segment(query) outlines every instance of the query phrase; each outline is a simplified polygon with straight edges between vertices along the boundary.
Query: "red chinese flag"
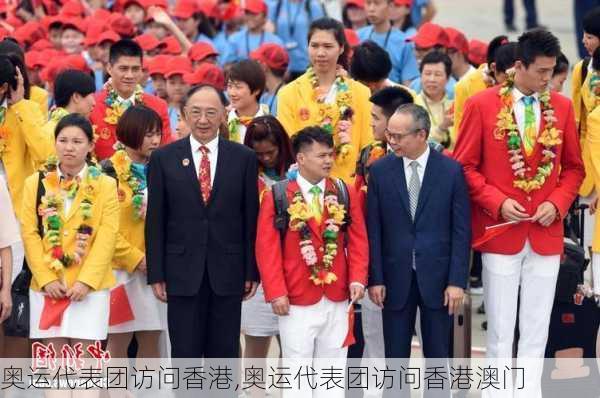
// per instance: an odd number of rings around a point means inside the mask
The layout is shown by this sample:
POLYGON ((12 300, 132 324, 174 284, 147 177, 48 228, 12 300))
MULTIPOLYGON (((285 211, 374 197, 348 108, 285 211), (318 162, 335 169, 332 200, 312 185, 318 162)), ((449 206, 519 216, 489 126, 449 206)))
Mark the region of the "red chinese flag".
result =
POLYGON ((342 347, 348 347, 356 343, 356 340, 354 334, 354 330, 355 316, 354 307, 352 304, 349 311, 348 312, 348 331, 344 341, 342 347))
POLYGON ((39 324, 39 330, 47 330, 52 327, 56 326, 61 327, 63 315, 70 303, 70 299, 66 298, 58 299, 54 299, 48 296, 44 296, 44 305, 41 316, 39 324))
POLYGON ((479 238, 472 242, 472 247, 476 248, 486 243, 492 239, 502 234, 511 228, 514 224, 509 224, 501 226, 487 229, 485 233, 479 238))
POLYGON ((125 289, 125 285, 122 284, 116 288, 111 291, 110 296, 110 305, 109 326, 112 326, 127 322, 135 319, 128 297, 127 293, 125 289))

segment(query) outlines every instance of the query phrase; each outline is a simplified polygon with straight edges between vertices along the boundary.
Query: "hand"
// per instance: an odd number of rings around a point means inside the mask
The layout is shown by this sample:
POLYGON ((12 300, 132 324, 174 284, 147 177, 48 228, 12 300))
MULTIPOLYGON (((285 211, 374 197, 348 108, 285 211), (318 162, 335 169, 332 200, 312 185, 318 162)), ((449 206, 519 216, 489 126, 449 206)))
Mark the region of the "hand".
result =
POLYGON ((536 212, 533 217, 532 222, 537 222, 543 226, 546 227, 550 226, 557 218, 558 212, 556 208, 552 203, 548 201, 543 201, 538 207, 536 212))
POLYGON ((452 113, 447 111, 444 115, 443 121, 440 123, 439 128, 444 131, 448 131, 449 128, 453 125, 454 121, 453 115, 452 113))
POLYGON ((168 26, 172 24, 173 24, 173 20, 171 18, 162 8, 154 6, 150 6, 148 10, 148 15, 154 19, 154 21, 162 25, 168 26))
POLYGON ((364 287, 355 283, 354 283, 349 286, 350 295, 350 300, 354 302, 356 302, 364 297, 364 293, 365 291, 364 287))
POLYGON ((58 279, 47 284, 43 287, 43 290, 53 299, 60 299, 64 297, 67 291, 65 285, 60 281, 58 279))
POLYGON ((290 306, 288 297, 287 296, 284 296, 277 298, 271 302, 272 309, 275 314, 281 316, 285 316, 289 315, 289 310, 290 306))
POLYGON ((246 281, 245 283, 245 287, 244 292, 243 301, 247 300, 251 298, 255 295, 258 286, 258 282, 254 281, 246 281))
POLYGON ((378 306, 378 307, 383 308, 383 302, 385 301, 386 293, 386 289, 384 285, 376 285, 368 288, 368 290, 369 296, 372 302, 378 306))
POLYGON ((524 219, 529 218, 529 214, 525 213, 525 208, 516 201, 508 197, 502 204, 501 209, 501 216, 507 221, 520 221, 524 219))
POLYGON ((596 211, 598 207, 598 197, 597 197, 592 201, 591 201, 589 205, 589 209, 590 215, 593 215, 596 211))
POLYGON ((352 122, 349 120, 340 120, 337 125, 338 129, 338 135, 339 143, 342 144, 349 144, 351 141, 351 136, 352 122))
POLYGON ((66 292, 66 297, 70 298, 73 301, 81 301, 88 295, 91 290, 89 286, 82 282, 76 281, 72 287, 66 292))
POLYGON ((18 102, 24 98, 25 89, 24 88, 24 79, 22 74, 19 68, 15 66, 17 77, 17 87, 15 90, 11 90, 10 92, 9 101, 8 101, 10 105, 12 105, 18 102))
POLYGON ((0 289, 0 323, 4 322, 10 316, 12 309, 12 298, 11 294, 10 287, 0 289))
POLYGON ((147 273, 147 268, 146 257, 144 256, 141 261, 140 261, 136 267, 136 270, 138 270, 142 272, 142 273, 146 275, 147 273))
POLYGON ((159 282, 151 285, 154 294, 157 299, 161 301, 166 303, 167 302, 166 283, 164 282, 159 282))
POLYGON ((444 306, 448 306, 448 311, 449 315, 452 315, 457 312, 457 311, 463 303, 464 295, 464 291, 461 287, 449 286, 444 290, 444 306))

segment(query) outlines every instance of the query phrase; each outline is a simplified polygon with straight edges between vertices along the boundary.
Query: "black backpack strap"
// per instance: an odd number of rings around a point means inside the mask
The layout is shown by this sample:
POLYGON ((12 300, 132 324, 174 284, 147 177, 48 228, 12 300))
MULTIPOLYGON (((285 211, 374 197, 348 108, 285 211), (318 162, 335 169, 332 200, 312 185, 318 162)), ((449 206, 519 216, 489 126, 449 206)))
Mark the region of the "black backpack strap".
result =
POLYGON ((361 176, 366 177, 367 173, 367 163, 369 159, 371 153, 372 147, 373 149, 372 145, 368 145, 362 149, 360 153, 359 159, 357 163, 356 171, 356 175, 360 175, 361 176))
POLYGON ((583 87, 584 82, 587 77, 589 65, 591 61, 591 57, 585 57, 582 64, 581 77, 581 84, 583 87))
POLYGON ((274 184, 271 188, 272 191, 275 209, 275 219, 274 221, 275 227, 280 233, 280 237, 282 249, 289 222, 289 215, 287 211, 289 205, 286 190, 287 192, 288 180, 283 180, 274 184))
MULTIPOLYGON (((37 214, 37 221, 38 233, 41 239, 43 239, 44 234, 42 217, 38 211, 39 205, 40 207, 42 197, 45 195, 45 188, 43 184, 43 180, 45 175, 43 171, 38 171, 38 185, 36 195, 35 210, 37 214)), ((24 257, 23 265, 23 269, 30 274, 31 272, 29 268, 28 263, 24 257)))
POLYGON ((341 228, 342 231, 346 231, 350 224, 351 224, 352 220, 350 212, 350 199, 348 190, 347 186, 343 180, 337 178, 333 178, 333 181, 336 188, 338 198, 338 202, 344 206, 345 211, 344 224, 341 228))
POLYGON ((105 159, 100 162, 100 166, 102 170, 103 173, 113 178, 118 181, 117 174, 113 164, 111 160, 109 159, 105 159))

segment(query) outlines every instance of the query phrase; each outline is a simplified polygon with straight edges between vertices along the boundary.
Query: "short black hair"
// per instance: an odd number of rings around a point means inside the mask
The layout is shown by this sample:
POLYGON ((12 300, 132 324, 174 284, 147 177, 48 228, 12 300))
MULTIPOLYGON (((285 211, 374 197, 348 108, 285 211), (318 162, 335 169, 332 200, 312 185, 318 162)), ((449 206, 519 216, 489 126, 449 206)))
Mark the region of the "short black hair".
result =
POLYGON ((25 62, 25 55, 24 51, 16 41, 12 38, 4 38, 0 43, 0 55, 4 55, 9 58, 14 67, 18 68, 21 72, 24 82, 25 96, 24 94, 25 99, 30 99, 30 95, 31 85, 29 79, 25 62))
POLYGON ((558 39, 549 31, 542 29, 534 29, 522 34, 518 39, 517 60, 521 61, 526 67, 535 62, 536 58, 540 56, 547 57, 552 57, 556 58, 560 55, 561 51, 560 45, 558 39))
POLYGON ((434 64, 443 63, 447 78, 450 77, 452 68, 452 61, 446 53, 436 50, 435 50, 426 54, 423 58, 420 65, 420 73, 422 73, 425 65, 428 64, 434 64))
POLYGON ((382 108, 383 113, 388 120, 400 105, 414 102, 412 94, 407 90, 401 87, 387 87, 378 91, 369 98, 370 102, 382 108))
MULTIPOLYGON (((4 55, 0 55, 0 85, 7 83, 9 87, 13 90, 17 89, 17 84, 16 71, 15 67, 11 61, 10 58, 4 55)), ((10 95, 10 92, 7 92, 6 95, 10 95)))
POLYGON ((327 146, 330 148, 334 148, 334 143, 333 138, 331 134, 321 127, 317 126, 310 126, 302 129, 292 136, 292 146, 295 156, 306 147, 312 145, 313 142, 317 142, 327 146))
POLYGON ((600 6, 592 8, 589 12, 587 12, 582 21, 583 31, 588 34, 593 35, 600 38, 600 6))
POLYGON ((343 48, 343 52, 339 57, 337 63, 347 70, 348 70, 348 65, 349 59, 348 55, 350 51, 350 48, 345 35, 343 24, 338 20, 328 17, 323 17, 313 21, 310 25, 307 40, 309 43, 312 36, 316 30, 323 30, 330 31, 333 35, 338 45, 343 48))
POLYGON ((509 69, 513 67, 517 59, 518 44, 513 42, 509 42, 499 47, 496 52, 494 60, 495 66, 495 70, 498 72, 505 72, 509 69))
POLYGON ((118 140, 127 147, 135 149, 139 149, 142 145, 146 134, 150 132, 154 132, 158 131, 162 134, 163 129, 162 120, 156 111, 144 105, 138 104, 127 109, 119 119, 116 128, 116 135, 118 140))
POLYGON ((109 63, 114 64, 120 59, 118 58, 126 56, 129 57, 138 57, 143 61, 143 51, 138 43, 130 39, 122 39, 111 45, 109 52, 109 63))
POLYGON ((553 76, 567 72, 568 72, 569 66, 569 61, 565 54, 561 52, 557 59, 556 64, 553 71, 553 76))
POLYGON ((66 107, 69 103, 73 95, 77 93, 84 97, 95 92, 95 83, 93 78, 88 74, 79 70, 70 69, 60 72, 54 81, 54 97, 57 107, 66 107))
POLYGON ((488 65, 494 62, 495 58, 496 51, 497 51, 499 47, 509 42, 508 37, 505 35, 500 35, 495 37, 489 42, 487 51, 486 56, 486 61, 488 65))
POLYGON ((82 115, 77 113, 72 113, 63 117, 58 123, 55 128, 54 135, 56 139, 62 130, 66 128, 71 126, 78 127, 82 130, 90 142, 94 142, 94 137, 92 125, 88 119, 82 115))
POLYGON ((354 48, 350 66, 350 75, 357 80, 367 82, 378 82, 387 79, 392 69, 392 63, 388 52, 371 40, 367 40, 354 48))
POLYGON ((220 90, 209 84, 200 84, 194 86, 190 88, 182 100, 181 107, 182 111, 187 104, 190 98, 199 91, 205 89, 209 89, 215 92, 219 97, 221 103, 225 108, 228 104, 228 101, 224 93, 220 90))
POLYGON ((228 81, 239 81, 247 84, 251 93, 258 91, 256 98, 257 103, 265 89, 266 79, 264 72, 260 64, 256 61, 247 59, 233 63, 230 67, 228 74, 228 81))
POLYGON ((244 144, 254 150, 254 143, 264 141, 268 141, 278 148, 278 164, 275 169, 282 177, 285 173, 294 162, 290 140, 288 135, 283 125, 279 122, 277 118, 271 115, 266 115, 254 118, 247 127, 244 142, 244 144))
POLYGON ((597 71, 600 71, 600 47, 598 47, 594 52, 592 56, 592 68, 597 71))

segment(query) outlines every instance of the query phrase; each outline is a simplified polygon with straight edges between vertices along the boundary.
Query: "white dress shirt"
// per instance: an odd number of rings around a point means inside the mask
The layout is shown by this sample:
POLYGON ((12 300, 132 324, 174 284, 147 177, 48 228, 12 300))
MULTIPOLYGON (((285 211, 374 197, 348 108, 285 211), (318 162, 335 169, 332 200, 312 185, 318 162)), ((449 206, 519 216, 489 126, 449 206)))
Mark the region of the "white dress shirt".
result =
MULTIPOLYGON (((420 183, 421 187, 422 185, 425 171, 427 163, 430 153, 430 148, 428 144, 425 151, 423 154, 422 154, 415 160, 418 164, 417 171, 420 183)), ((413 160, 406 157, 403 157, 404 168, 407 188, 410 186, 410 181, 413 172, 410 164, 413 160)))
MULTIPOLYGON (((314 185, 308 181, 298 172, 297 178, 297 182, 299 186, 304 199, 308 204, 312 203, 313 195, 310 190, 314 185)), ((323 209, 324 198, 325 188, 325 179, 322 179, 319 183, 315 184, 321 189, 321 192, 319 198, 321 209, 323 209)))
MULTIPOLYGON (((513 99, 513 109, 516 122, 522 139, 524 138, 525 130, 525 105, 522 98, 527 96, 519 90, 515 86, 512 91, 513 99)), ((533 105, 536 121, 536 133, 539 131, 541 119, 541 106, 538 93, 535 93, 531 95, 534 99, 533 105)))
MULTIPOLYGON (((218 154, 218 145, 219 139, 218 134, 216 137, 205 145, 209 150, 208 157, 210 164, 210 168, 211 188, 213 187, 216 170, 218 154)), ((193 160, 194 165, 197 177, 199 178, 200 165, 202 153, 199 149, 203 144, 198 141, 190 134, 190 139, 191 149, 193 160)))
MULTIPOLYGON (((68 197, 66 192, 62 191, 63 199, 64 203, 63 204, 63 213, 65 217, 69 214, 70 209, 73 203, 74 198, 70 198, 68 197)), ((87 163, 80 171, 77 175, 76 177, 79 177, 80 181, 80 185, 83 182, 85 175, 87 171, 87 163)), ((59 180, 66 176, 62 173, 60 167, 57 167, 57 172, 59 179, 59 180)))

